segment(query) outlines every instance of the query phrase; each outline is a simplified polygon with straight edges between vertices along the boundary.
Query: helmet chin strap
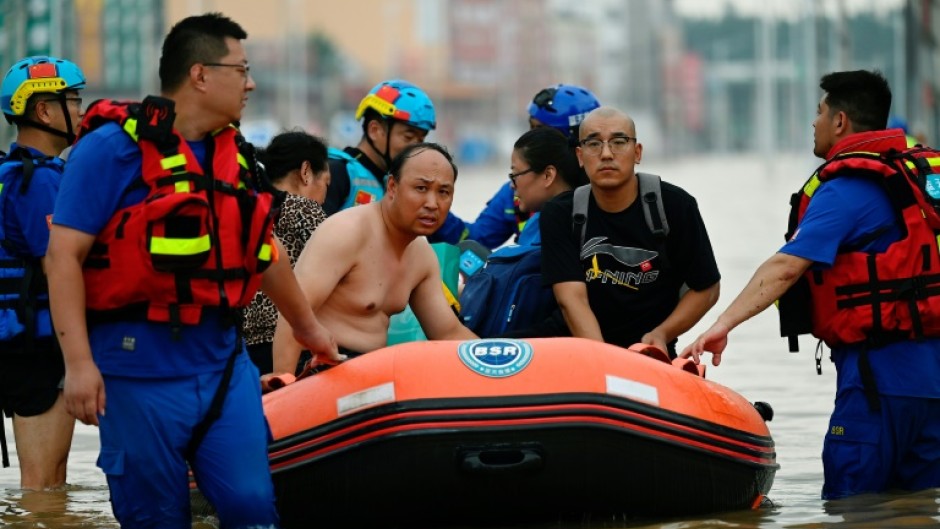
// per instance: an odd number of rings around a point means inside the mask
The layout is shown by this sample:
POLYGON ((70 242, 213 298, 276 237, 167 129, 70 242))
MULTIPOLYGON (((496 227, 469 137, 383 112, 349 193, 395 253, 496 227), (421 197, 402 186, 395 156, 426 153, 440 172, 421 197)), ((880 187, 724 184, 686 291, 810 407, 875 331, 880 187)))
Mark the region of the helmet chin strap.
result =
POLYGON ((396 120, 389 118, 390 119, 384 120, 387 125, 385 150, 383 151, 378 149, 368 134, 366 136, 366 140, 370 147, 380 155, 385 163, 385 170, 387 171, 391 165, 391 159, 389 155, 390 149, 390 141, 392 128, 396 120))
POLYGON ((64 98, 60 98, 59 101, 65 117, 66 125, 66 131, 59 130, 47 125, 24 117, 16 120, 16 123, 22 126, 24 125, 32 127, 57 136, 66 138, 68 145, 73 145, 77 137, 73 129, 71 118, 71 114, 68 110, 67 106, 67 102, 64 98))

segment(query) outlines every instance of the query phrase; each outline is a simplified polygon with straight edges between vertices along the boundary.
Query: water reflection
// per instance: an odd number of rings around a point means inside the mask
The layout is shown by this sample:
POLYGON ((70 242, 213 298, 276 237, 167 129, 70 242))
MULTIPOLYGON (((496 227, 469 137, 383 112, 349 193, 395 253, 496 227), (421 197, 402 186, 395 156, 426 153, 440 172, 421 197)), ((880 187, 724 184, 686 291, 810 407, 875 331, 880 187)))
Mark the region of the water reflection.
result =
POLYGON ((826 524, 825 527, 853 528, 940 528, 940 488, 912 493, 882 494, 863 495, 837 500, 825 502, 823 506, 826 513, 841 521, 826 524))
POLYGON ((6 529, 21 529, 42 527, 47 528, 64 529, 96 527, 101 528, 119 527, 108 510, 102 510, 107 506, 101 504, 103 498, 107 501, 108 493, 106 487, 83 487, 71 485, 62 489, 53 491, 27 491, 16 489, 5 490, 0 502, 0 525, 6 529))
MULTIPOLYGON (((602 519, 587 517, 536 526, 513 526, 517 529, 599 529, 644 528, 650 529, 771 528, 816 529, 830 528, 859 529, 895 527, 912 528, 940 528, 940 489, 910 494, 882 494, 829 502, 819 500, 822 481, 821 449, 835 390, 835 369, 826 360, 822 376, 816 376, 812 353, 816 344, 810 339, 801 340, 802 354, 787 354, 785 341, 778 337, 776 315, 770 310, 736 329, 721 367, 709 367, 707 378, 732 388, 749 400, 769 402, 777 413, 769 428, 775 440, 780 467, 768 503, 757 510, 671 520, 602 519)), ((801 184, 816 162, 803 153, 791 156, 776 156, 772 166, 759 157, 737 156, 668 162, 644 159, 644 167, 683 187, 696 197, 709 230, 722 276, 722 296, 715 310, 722 310, 742 287, 757 266, 781 245, 790 194, 801 184)), ((64 529, 118 527, 111 514, 105 478, 95 466, 98 448, 97 429, 77 424, 67 475, 71 486, 63 492, 28 493, 18 490, 18 467, 0 470, 0 527, 64 529)), ((461 173, 455 212, 471 219, 502 181, 503 167, 482 170, 469 168, 461 173)), ((216 527, 211 519, 197 520, 192 527, 202 529, 216 527)), ((693 490, 675 490, 675 502, 697 493, 693 490)), ((696 327, 689 334, 693 336, 705 329, 696 327)), ((717 312, 704 318, 710 324, 717 312)))

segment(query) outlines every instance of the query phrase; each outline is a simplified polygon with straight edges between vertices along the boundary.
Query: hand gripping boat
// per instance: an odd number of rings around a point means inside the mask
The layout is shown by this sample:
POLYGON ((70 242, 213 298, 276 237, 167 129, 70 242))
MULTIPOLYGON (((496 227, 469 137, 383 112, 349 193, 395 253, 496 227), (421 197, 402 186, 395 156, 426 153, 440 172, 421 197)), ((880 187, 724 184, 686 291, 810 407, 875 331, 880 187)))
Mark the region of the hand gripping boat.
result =
POLYGON ((760 412, 740 395, 699 375, 702 370, 685 359, 670 363, 660 351, 638 345, 628 350, 580 338, 415 342, 381 349, 264 395, 264 407, 274 438, 269 457, 284 527, 381 527, 481 521, 554 520, 570 515, 673 516, 757 507, 771 487, 777 468, 774 445, 760 412))

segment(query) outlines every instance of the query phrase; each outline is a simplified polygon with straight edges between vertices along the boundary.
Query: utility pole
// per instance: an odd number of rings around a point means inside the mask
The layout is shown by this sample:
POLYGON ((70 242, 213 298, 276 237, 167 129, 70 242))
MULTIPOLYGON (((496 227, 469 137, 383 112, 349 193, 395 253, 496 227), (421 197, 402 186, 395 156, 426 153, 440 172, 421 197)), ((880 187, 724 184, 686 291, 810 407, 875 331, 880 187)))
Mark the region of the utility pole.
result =
POLYGON ((817 81, 819 76, 817 40, 817 0, 804 0, 804 20, 803 24, 805 49, 804 55, 806 107, 811 113, 810 117, 817 106, 820 95, 818 91, 817 81))
POLYGON ((286 110, 282 124, 297 125, 302 126, 305 130, 309 130, 308 93, 307 89, 309 74, 307 70, 308 66, 305 15, 306 10, 301 0, 287 0, 287 9, 285 10, 287 31, 286 38, 286 44, 288 95, 289 106, 286 110))
POLYGON ((892 47, 893 61, 892 91, 894 99, 894 112, 908 120, 912 117, 908 108, 907 85, 905 77, 908 67, 905 50, 905 42, 904 19, 905 10, 902 6, 895 14, 892 21, 892 32, 893 40, 892 47))
POLYGON ((774 143, 775 129, 777 125, 777 104, 775 96, 775 78, 774 65, 777 61, 774 46, 775 37, 774 24, 769 10, 764 10, 760 16, 759 22, 755 25, 757 49, 757 111, 755 115, 756 136, 758 141, 758 151, 767 156, 772 154, 774 143))
POLYGON ((852 49, 848 20, 848 15, 846 9, 845 0, 836 0, 837 4, 837 11, 836 15, 837 27, 836 35, 838 40, 837 44, 838 56, 838 70, 844 71, 851 68, 852 49))

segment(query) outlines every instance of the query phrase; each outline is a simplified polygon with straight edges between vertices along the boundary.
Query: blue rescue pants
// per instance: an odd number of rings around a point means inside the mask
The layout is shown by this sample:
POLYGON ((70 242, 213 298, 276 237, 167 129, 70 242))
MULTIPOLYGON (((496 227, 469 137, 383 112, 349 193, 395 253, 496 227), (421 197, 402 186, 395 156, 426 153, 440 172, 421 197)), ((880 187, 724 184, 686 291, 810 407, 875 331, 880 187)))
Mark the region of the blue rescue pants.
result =
POLYGON ((838 394, 823 448, 824 482, 822 499, 834 499, 865 493, 874 493, 892 490, 921 490, 940 486, 940 399, 888 396, 880 395, 881 411, 870 411, 864 392, 860 389, 848 389, 838 394))
MULTIPOLYGON (((101 445, 98 465, 106 474, 115 516, 123 528, 171 528, 188 529, 192 526, 187 462, 184 455, 194 427, 206 414, 222 375, 222 370, 212 373, 171 379, 131 378, 105 375, 106 413, 99 417, 101 445)), ((279 526, 267 453, 269 431, 262 409, 258 371, 245 354, 238 354, 221 416, 210 428, 190 464, 200 490, 216 510, 222 528, 266 528, 279 526)))

